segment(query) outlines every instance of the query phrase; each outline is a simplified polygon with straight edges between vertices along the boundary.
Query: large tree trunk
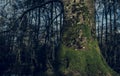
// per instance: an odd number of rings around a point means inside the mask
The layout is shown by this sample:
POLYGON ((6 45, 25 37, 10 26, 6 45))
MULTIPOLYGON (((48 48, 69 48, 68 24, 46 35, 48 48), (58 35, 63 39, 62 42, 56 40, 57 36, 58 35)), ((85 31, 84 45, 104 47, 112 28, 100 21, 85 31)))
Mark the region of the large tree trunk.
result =
POLYGON ((62 70, 65 75, 68 76, 112 76, 116 75, 114 71, 109 68, 103 58, 99 49, 98 43, 96 38, 95 35, 95 22, 94 4, 94 0, 63 0, 65 8, 65 23, 64 27, 63 42, 63 46, 62 48, 63 52, 62 54, 64 62, 61 63, 65 63, 61 66, 63 66, 64 70, 62 70))

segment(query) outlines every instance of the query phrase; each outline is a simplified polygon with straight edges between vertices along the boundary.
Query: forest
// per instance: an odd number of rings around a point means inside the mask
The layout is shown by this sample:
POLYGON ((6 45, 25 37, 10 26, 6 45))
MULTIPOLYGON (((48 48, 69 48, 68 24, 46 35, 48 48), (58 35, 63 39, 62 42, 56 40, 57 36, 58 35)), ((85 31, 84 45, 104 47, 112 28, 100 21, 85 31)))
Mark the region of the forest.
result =
POLYGON ((120 20, 120 0, 0 0, 0 76, 120 76, 120 20))

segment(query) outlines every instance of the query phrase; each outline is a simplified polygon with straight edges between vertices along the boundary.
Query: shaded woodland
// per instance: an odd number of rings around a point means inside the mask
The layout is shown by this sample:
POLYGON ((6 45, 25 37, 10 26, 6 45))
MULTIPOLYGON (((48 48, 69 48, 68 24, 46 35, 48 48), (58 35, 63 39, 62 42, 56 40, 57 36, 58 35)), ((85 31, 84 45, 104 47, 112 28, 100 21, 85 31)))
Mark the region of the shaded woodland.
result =
POLYGON ((96 31, 98 32, 96 32, 99 43, 99 45, 102 51, 101 51, 103 55, 108 63, 115 71, 120 72, 120 64, 119 66, 120 58, 120 13, 119 15, 120 11, 120 3, 119 5, 120 1, 118 0, 104 0, 106 1, 98 0, 100 1, 96 1, 96 31))
POLYGON ((20 2, 14 1, 9 1, 8 4, 7 4, 2 7, 4 9, 2 10, 1 11, 1 19, 6 19, 9 21, 4 22, 1 24, 0 37, 0 57, 0 70, 1 74, 10 74, 11 76, 11 73, 17 75, 35 75, 40 74, 41 76, 43 71, 44 72, 49 69, 54 70, 52 71, 57 71, 57 66, 59 66, 58 61, 57 54, 59 50, 61 38, 61 28, 63 24, 63 12, 64 10, 62 2, 58 1, 50 1, 30 0, 32 1, 26 0, 28 1, 18 1, 20 2), (7 9, 12 9, 10 10, 5 10, 7 9), (5 12, 4 14, 2 13, 5 12))
POLYGON ((119 76, 120 68, 120 63, 119 65, 120 59, 120 21, 120 1, 118 0, 0 0, 0 76, 119 76))

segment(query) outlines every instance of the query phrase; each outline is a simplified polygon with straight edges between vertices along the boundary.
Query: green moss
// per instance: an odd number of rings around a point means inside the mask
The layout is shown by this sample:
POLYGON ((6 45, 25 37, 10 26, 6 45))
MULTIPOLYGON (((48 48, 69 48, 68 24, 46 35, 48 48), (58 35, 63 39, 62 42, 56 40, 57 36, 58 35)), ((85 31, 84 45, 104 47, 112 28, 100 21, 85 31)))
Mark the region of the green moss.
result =
MULTIPOLYGON (((62 66, 61 64, 62 72, 67 76, 120 76, 116 74, 107 64, 102 56, 98 46, 98 44, 97 40, 96 40, 92 38, 89 26, 87 25, 81 24, 83 25, 79 25, 83 32, 83 37, 86 37, 87 38, 87 42, 85 44, 84 42, 84 47, 86 47, 82 49, 78 49, 76 50, 75 48, 71 47, 69 47, 63 44, 62 47, 61 51, 62 53, 61 52, 62 58, 62 66), (68 59, 68 61, 65 60, 68 59), (69 67, 66 67, 67 66, 69 67)), ((74 37, 74 34, 71 36, 68 37, 74 37)))
POLYGON ((83 32, 83 37, 85 37, 90 38, 91 36, 91 34, 89 26, 85 24, 83 24, 80 26, 83 32))
POLYGON ((63 35, 63 45, 61 47, 61 68, 60 68, 63 74, 65 74, 65 76, 120 76, 120 75, 116 74, 107 64, 101 54, 98 44, 97 40, 94 37, 96 37, 91 34, 93 33, 92 28, 94 27, 92 22, 94 22, 94 20, 92 16, 89 12, 87 7, 83 4, 81 8, 80 6, 79 9, 82 13, 80 14, 83 15, 84 19, 83 23, 78 20, 78 22, 74 24, 71 24, 71 26, 67 27, 67 31, 66 29, 63 35), (80 46, 83 48, 77 48, 74 46, 80 46), (80 35, 80 39, 79 37, 80 35))
POLYGON ((62 67, 62 69, 66 75, 66 72, 68 76, 72 71, 72 75, 70 76, 74 75, 73 76, 75 75, 76 76, 74 73, 78 72, 81 76, 110 76, 108 75, 112 76, 116 76, 115 72, 108 67, 101 55, 97 50, 96 52, 96 49, 91 47, 91 50, 75 50, 71 48, 68 48, 66 47, 64 45, 62 50, 64 50, 64 59, 68 58, 69 62, 69 66, 70 67, 66 68, 67 63, 63 62, 65 64, 61 65, 65 68, 63 69, 62 67))

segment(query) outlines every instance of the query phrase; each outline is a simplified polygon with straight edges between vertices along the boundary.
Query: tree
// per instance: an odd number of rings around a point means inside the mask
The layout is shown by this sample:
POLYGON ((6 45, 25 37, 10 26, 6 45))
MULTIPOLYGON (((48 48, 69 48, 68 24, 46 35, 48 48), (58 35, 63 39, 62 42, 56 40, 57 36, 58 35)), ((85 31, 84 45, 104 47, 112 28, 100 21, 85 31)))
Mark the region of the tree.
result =
MULTIPOLYGON (((5 24, 6 23, 5 20, 1 21, 2 24, 3 22, 5 25, 1 25, 1 29, 2 29, 6 26, 8 28, 4 28, 6 29, 0 31, 0 38, 3 39, 1 43, 0 44, 0 51, 6 59, 6 61, 3 57, 3 63, 5 63, 1 65, 7 65, 7 58, 9 61, 13 61, 10 59, 9 58, 9 54, 13 56, 14 53, 15 55, 14 59, 13 59, 15 62, 11 64, 11 62, 7 67, 7 69, 5 66, 5 70, 2 71, 1 70, 2 75, 10 73, 10 76, 12 73, 16 73, 16 75, 29 75, 31 74, 36 75, 43 74, 48 70, 57 72, 59 63, 58 56, 59 49, 61 37, 61 25, 63 25, 63 6, 62 2, 58 1, 48 1, 44 2, 44 0, 43 0, 42 4, 41 1, 35 0, 31 0, 30 3, 27 0, 23 1, 17 1, 15 0, 13 4, 9 3, 9 4, 5 9, 11 8, 8 12, 8 10, 1 10, 1 15, 3 11, 5 11, 5 13, 8 13, 4 16, 4 14, 1 16, 5 18, 5 19, 9 19, 10 16, 10 20, 14 20, 11 22, 12 21, 9 22, 11 25, 5 24), (7 50, 8 52, 7 54, 6 52, 7 50), (12 12, 15 11, 17 12, 12 12), (5 50, 5 54, 4 53, 5 50)), ((4 69, 2 68, 0 68, 0 70, 4 69)), ((1 56, 1 60, 2 62, 2 58, 1 56)))
POLYGON ((110 66, 111 67, 117 71, 118 72, 119 72, 118 67, 119 69, 119 65, 116 63, 119 61, 118 56, 119 58, 119 54, 117 57, 117 53, 119 52, 118 47, 119 45, 117 40, 120 40, 116 38, 120 37, 118 36, 119 30, 119 11, 116 10, 120 10, 119 8, 120 4, 119 6, 119 1, 117 0, 96 0, 96 11, 97 15, 96 20, 97 20, 97 18, 99 22, 96 22, 97 26, 99 23, 99 27, 96 28, 100 29, 102 29, 98 31, 98 39, 100 47, 100 48, 102 51, 102 53, 107 62, 110 66), (98 19, 98 18, 97 17, 102 17, 98 19))
POLYGON ((65 70, 64 74, 69 76, 70 75, 74 76, 78 75, 85 76, 94 76, 101 75, 99 76, 116 75, 112 71, 107 65, 107 64, 104 60, 101 53, 96 39, 95 26, 95 17, 94 8, 95 8, 94 4, 94 0, 70 0, 72 1, 63 0, 63 1, 65 5, 65 25, 63 35, 63 48, 65 55, 64 53, 65 60, 66 58, 66 63, 64 63, 64 66, 67 65, 66 72, 65 70), (106 71, 103 69, 107 69, 106 71))
MULTIPOLYGON (((65 10, 63 10, 63 5, 61 1, 55 0, 51 1, 47 0, 17 0, 13 1, 13 5, 10 5, 14 12, 10 11, 4 11, 8 14, 4 16, 6 20, 7 19, 8 19, 10 13, 12 12, 11 16, 10 16, 13 21, 13 26, 8 27, 9 25, 7 24, 7 29, 6 27, 4 31, 0 32, 0 40, 1 38, 0 47, 0 52, 2 52, 0 56, 0 61, 4 60, 3 61, 7 67, 1 68, 0 66, 0 71, 2 68, 2 75, 5 75, 14 73, 19 76, 24 75, 35 75, 47 76, 45 75, 52 76, 70 76, 70 75, 74 76, 78 75, 79 76, 99 76, 116 75, 106 64, 100 52, 97 41, 95 36, 94 7, 94 1, 92 0, 63 0, 64 6, 65 6, 65 10), (63 18, 63 13, 65 13, 65 21, 63 24, 64 16, 63 18), (61 40, 61 35, 62 37, 62 43, 61 40), (1 50, 5 49, 5 51, 1 50), (2 59, 2 55, 4 59, 2 59), (10 65, 9 63, 5 62, 10 62, 10 65)), ((3 26, 0 28, 4 28, 3 26)))

